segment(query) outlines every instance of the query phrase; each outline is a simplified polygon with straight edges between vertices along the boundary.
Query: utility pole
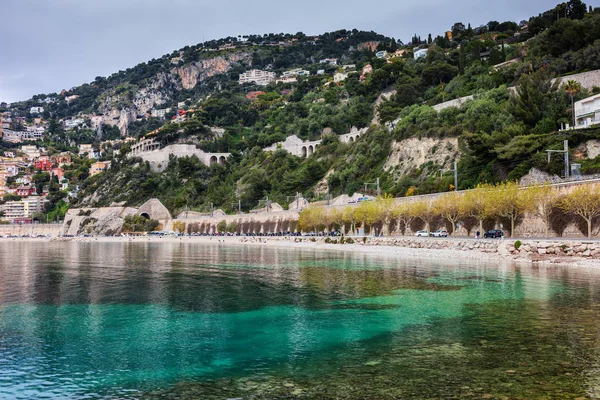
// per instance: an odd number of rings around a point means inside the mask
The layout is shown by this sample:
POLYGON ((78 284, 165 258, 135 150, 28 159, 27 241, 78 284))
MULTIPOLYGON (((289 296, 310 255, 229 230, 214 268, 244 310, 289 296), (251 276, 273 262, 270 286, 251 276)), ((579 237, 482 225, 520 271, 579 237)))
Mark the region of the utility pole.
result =
POLYGON ((569 147, 568 140, 564 140, 564 149, 562 150, 545 150, 548 154, 548 163, 550 163, 551 159, 551 154, 554 153, 563 153, 564 155, 564 160, 565 166, 564 175, 565 179, 569 178, 570 173, 569 172, 569 147))
POLYGON ((380 178, 376 178, 376 182, 372 183, 365 183, 365 193, 366 195, 367 187, 367 186, 372 185, 376 186, 377 196, 380 196, 381 192, 380 185, 380 178))
POLYGON ((458 176, 457 161, 455 160, 453 164, 454 166, 455 167, 451 170, 439 170, 440 174, 440 179, 444 178, 443 177, 444 172, 453 172, 454 176, 454 190, 457 191, 458 189, 458 176))
POLYGON ((454 190, 457 191, 458 189, 458 173, 457 162, 455 159, 454 164, 454 170, 453 168, 454 176, 454 190))

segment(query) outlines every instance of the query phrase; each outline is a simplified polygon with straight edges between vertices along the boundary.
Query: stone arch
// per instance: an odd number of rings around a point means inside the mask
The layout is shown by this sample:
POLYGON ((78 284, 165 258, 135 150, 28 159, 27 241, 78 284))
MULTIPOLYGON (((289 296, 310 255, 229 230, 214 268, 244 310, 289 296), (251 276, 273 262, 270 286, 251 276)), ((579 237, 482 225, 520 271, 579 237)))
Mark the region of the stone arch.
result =
POLYGON ((351 135, 349 138, 349 143, 355 142, 354 141, 354 139, 351 135))
POLYGON ((168 210, 158 199, 154 198, 149 200, 141 206, 138 210, 137 215, 143 216, 149 219, 152 219, 160 221, 167 221, 172 219, 172 218, 168 210))
POLYGON ((226 157, 224 156, 220 156, 219 159, 219 164, 221 165, 225 165, 226 159, 226 157))
POLYGON ((213 156, 210 157, 209 161, 209 165, 212 165, 218 162, 218 161, 217 157, 213 155, 213 156))
POLYGON ((306 158, 308 154, 307 153, 307 147, 305 146, 303 146, 301 150, 301 153, 302 157, 306 158))
POLYGON ((309 145, 308 150, 308 156, 310 156, 314 153, 314 149, 313 145, 309 145))

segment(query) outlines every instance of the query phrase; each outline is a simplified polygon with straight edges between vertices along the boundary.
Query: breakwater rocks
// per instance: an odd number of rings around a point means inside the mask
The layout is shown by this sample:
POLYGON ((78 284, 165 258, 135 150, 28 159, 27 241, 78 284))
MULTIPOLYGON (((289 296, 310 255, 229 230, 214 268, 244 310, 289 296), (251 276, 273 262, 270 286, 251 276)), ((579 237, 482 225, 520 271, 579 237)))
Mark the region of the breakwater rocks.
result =
MULTIPOLYGON (((585 259, 597 262, 600 267, 600 242, 595 242, 580 240, 563 240, 559 239, 547 240, 482 239, 478 240, 469 239, 389 237, 377 238, 370 237, 366 238, 353 238, 352 246, 382 246, 409 249, 422 249, 418 251, 435 257, 437 252, 440 257, 447 257, 449 253, 464 258, 487 258, 510 259, 517 261, 527 261, 534 262, 538 261, 562 263, 577 259, 585 259)), ((303 238, 302 241, 311 241, 324 244, 340 244, 340 238, 303 238)))

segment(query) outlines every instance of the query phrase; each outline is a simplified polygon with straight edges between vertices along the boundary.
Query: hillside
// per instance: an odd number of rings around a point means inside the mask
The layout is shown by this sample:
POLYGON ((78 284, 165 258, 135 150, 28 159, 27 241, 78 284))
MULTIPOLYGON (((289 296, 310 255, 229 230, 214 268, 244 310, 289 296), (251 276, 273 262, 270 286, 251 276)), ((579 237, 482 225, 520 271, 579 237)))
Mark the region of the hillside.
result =
MULTIPOLYGON (((458 161, 459 188, 468 188, 483 182, 519 179, 534 169, 559 176, 564 167, 558 155, 548 163, 545 150, 562 148, 562 140, 569 139, 575 160, 581 161, 583 172, 596 173, 600 161, 583 150, 588 141, 600 138, 596 129, 557 132, 561 126, 572 123, 572 102, 600 93, 600 81, 594 77, 564 89, 569 77, 557 82, 553 78, 600 68, 600 12, 574 0, 519 23, 491 21, 476 28, 457 22, 447 33, 422 39, 415 36, 408 44, 371 32, 345 30, 314 36, 283 34, 227 38, 184 48, 132 68, 58 94, 39 95, 4 109, 16 120, 32 121, 31 107, 41 107, 49 130, 36 143, 54 154, 66 151, 75 152, 78 144, 92 144, 111 165, 105 172, 89 178, 90 159, 74 155, 64 177, 80 190, 68 199, 66 191, 53 188, 51 178, 40 172, 34 176, 36 186, 50 186, 51 197, 50 210, 64 210, 65 201, 78 206, 106 206, 116 202, 137 205, 156 196, 173 212, 191 208, 203 212, 217 207, 233 213, 240 202, 244 211, 258 207, 266 198, 284 205, 298 193, 311 200, 360 191, 379 178, 383 192, 398 196, 451 190, 453 183, 453 161, 458 161), (200 156, 172 158, 157 170, 142 158, 129 154, 134 139, 145 138, 163 149, 185 144, 198 147, 200 156), (292 137, 320 144, 308 158, 283 149, 263 150, 292 137), (254 69, 269 77, 263 84, 239 83, 240 75, 254 69), (202 154, 227 154, 225 163, 202 162, 202 154), (364 133, 356 142, 342 139, 354 128, 364 133), (65 121, 81 120, 75 128, 66 128, 65 121)), ((18 145, 4 141, 0 151, 10 151, 18 145)))

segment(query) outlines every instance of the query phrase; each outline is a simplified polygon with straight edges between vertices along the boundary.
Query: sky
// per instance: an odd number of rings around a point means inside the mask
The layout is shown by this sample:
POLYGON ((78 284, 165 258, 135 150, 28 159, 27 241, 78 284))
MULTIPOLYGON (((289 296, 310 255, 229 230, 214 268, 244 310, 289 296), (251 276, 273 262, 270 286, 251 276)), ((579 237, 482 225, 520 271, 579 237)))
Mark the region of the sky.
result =
POLYGON ((464 0, 307 0, 298 1, 278 0, 167 0, 1 0, 0 44, 0 101, 10 102, 28 99, 35 94, 58 92, 93 80, 97 76, 105 76, 161 56, 188 45, 193 45, 208 40, 247 34, 292 33, 318 34, 343 29, 355 29, 373 31, 408 42, 415 33, 423 37, 441 34, 456 22, 471 23, 473 27, 485 24, 490 20, 518 22, 553 7, 560 0, 506 0, 502 1, 464 0))

